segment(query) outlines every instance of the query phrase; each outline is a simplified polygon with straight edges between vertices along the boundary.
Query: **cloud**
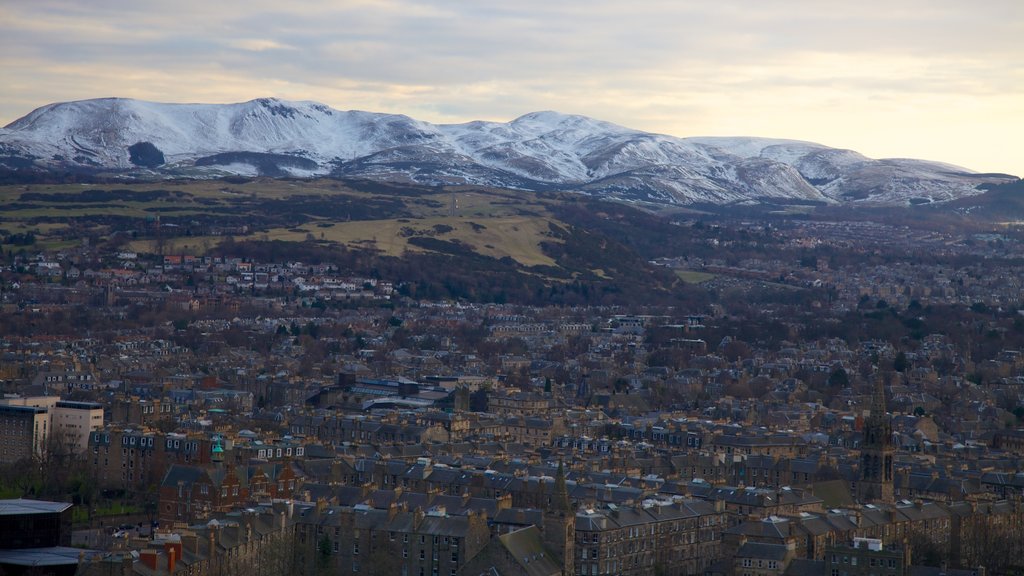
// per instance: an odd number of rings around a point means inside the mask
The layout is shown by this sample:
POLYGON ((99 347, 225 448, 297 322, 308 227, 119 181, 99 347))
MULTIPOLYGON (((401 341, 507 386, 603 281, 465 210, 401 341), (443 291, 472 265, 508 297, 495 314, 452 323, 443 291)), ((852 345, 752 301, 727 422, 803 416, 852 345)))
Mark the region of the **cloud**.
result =
POLYGON ((238 49, 255 52, 261 52, 271 50, 296 50, 295 47, 272 40, 267 39, 245 38, 228 41, 228 45, 238 49))

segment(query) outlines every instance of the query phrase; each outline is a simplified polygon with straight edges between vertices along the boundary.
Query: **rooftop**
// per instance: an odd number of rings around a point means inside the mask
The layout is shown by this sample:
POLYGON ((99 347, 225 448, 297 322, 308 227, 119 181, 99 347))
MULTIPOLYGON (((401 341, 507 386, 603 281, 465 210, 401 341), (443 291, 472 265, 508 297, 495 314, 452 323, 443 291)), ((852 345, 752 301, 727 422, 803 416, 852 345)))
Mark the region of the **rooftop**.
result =
POLYGON ((24 499, 10 499, 6 500, 0 500, 0 516, 32 514, 60 513, 66 510, 72 506, 70 503, 43 501, 24 499))

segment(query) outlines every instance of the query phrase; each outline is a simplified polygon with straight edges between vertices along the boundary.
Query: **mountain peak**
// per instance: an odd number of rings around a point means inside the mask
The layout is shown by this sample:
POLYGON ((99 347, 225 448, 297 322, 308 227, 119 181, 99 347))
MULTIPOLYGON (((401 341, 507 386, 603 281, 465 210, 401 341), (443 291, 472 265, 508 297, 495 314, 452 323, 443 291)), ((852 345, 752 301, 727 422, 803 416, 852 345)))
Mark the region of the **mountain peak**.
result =
POLYGON ((980 193, 980 184, 1006 182, 1006 176, 969 174, 942 164, 902 160, 874 161, 854 152, 801 141, 746 137, 685 139, 642 132, 585 116, 549 111, 529 112, 507 123, 482 121, 437 126, 402 115, 337 110, 320 103, 267 97, 236 104, 167 104, 120 98, 103 98, 42 106, 0 131, 0 169, 109 171, 171 177, 215 177, 227 174, 312 176, 332 175, 436 184, 473 184, 511 188, 570 190, 631 201, 674 204, 782 201, 833 203, 913 204, 943 201, 980 193), (135 166, 129 149, 143 143, 152 146, 166 164, 135 166))

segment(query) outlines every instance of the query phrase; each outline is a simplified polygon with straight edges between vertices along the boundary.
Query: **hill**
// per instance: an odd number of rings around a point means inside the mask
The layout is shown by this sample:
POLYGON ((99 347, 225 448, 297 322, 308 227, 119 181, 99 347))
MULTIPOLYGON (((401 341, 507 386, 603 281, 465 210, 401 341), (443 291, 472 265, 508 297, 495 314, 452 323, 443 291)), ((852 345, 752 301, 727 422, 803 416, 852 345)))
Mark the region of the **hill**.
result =
POLYGON ((983 185, 1010 182, 1012 176, 975 173, 943 163, 900 159, 872 160, 857 153, 807 142, 759 138, 682 138, 639 131, 583 116, 546 112, 532 112, 508 122, 470 122, 462 124, 432 124, 400 115, 336 110, 322 104, 263 98, 236 104, 164 104, 116 98, 45 105, 0 130, 0 178, 13 183, 50 178, 215 178, 227 175, 287 177, 325 176, 427 185, 468 185, 536 191, 570 191, 600 198, 639 203, 658 208, 695 205, 744 206, 765 204, 906 206, 945 202, 982 193, 983 185))

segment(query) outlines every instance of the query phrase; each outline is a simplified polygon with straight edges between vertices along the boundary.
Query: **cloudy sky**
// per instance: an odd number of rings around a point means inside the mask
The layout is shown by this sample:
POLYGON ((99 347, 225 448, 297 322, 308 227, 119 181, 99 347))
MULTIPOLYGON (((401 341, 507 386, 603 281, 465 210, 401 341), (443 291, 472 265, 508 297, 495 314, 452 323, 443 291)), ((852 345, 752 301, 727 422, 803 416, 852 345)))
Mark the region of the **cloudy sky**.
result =
POLYGON ((944 161, 978 170, 1024 174, 1024 0, 769 0, 522 0, 495 2, 484 0, 257 0, 91 1, 0 0, 0 124, 5 124, 48 102, 112 96, 171 102, 236 102, 267 96, 323 102, 335 108, 400 113, 431 122, 459 122, 477 119, 505 121, 538 109, 583 114, 638 129, 681 136, 740 135, 803 139, 856 150, 872 157, 913 157, 944 161))

